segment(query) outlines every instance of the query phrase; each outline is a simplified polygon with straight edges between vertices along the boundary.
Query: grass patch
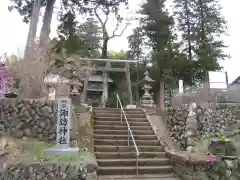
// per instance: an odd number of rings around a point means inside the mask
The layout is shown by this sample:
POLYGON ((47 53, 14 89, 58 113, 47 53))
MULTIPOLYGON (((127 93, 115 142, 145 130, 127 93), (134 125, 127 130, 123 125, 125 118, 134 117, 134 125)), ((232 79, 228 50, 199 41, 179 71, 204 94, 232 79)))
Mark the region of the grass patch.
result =
POLYGON ((84 161, 87 156, 88 154, 89 156, 89 151, 88 153, 87 148, 84 152, 83 150, 78 152, 78 154, 73 156, 46 156, 45 154, 45 150, 51 146, 46 146, 44 147, 43 147, 36 152, 34 153, 32 153, 32 155, 35 161, 44 162, 54 162, 58 161, 69 162, 80 161, 84 161))
POLYGON ((86 161, 84 160, 89 157, 90 153, 87 148, 80 150, 77 155, 73 156, 46 156, 44 151, 50 147, 54 146, 54 144, 50 144, 42 142, 36 141, 38 140, 28 138, 23 140, 16 139, 12 138, 8 138, 8 141, 9 145, 7 149, 8 154, 9 152, 8 159, 9 163, 14 164, 21 162, 54 162, 58 161, 65 162, 86 161))
POLYGON ((232 140, 236 148, 237 154, 239 157, 240 155, 240 135, 237 135, 233 137, 232 140))
POLYGON ((34 161, 43 162, 63 161, 66 162, 80 161, 84 161, 86 156, 89 154, 88 149, 86 149, 79 151, 77 155, 73 156, 46 156, 45 154, 45 150, 53 146, 53 144, 41 143, 43 144, 39 147, 40 146, 36 146, 29 152, 29 156, 31 154, 32 158, 33 156, 34 161))
POLYGON ((233 137, 232 140, 237 143, 240 143, 240 135, 237 135, 233 137))
POLYGON ((201 138, 197 141, 196 141, 194 149, 198 152, 208 153, 209 152, 208 147, 210 143, 210 139, 206 138, 202 138, 204 137, 201 138))

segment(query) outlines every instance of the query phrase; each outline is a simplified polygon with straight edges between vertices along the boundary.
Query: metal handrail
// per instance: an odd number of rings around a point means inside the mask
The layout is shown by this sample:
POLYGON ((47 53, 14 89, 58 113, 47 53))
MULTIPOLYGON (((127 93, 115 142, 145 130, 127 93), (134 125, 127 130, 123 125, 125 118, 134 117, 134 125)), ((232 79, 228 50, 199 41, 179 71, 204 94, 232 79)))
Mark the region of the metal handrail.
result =
POLYGON ((139 158, 139 154, 140 154, 134 138, 132 132, 132 131, 128 122, 125 111, 124 110, 120 99, 118 94, 116 95, 117 99, 117 107, 118 109, 118 104, 120 105, 121 111, 121 122, 124 122, 122 121, 123 117, 122 119, 123 115, 126 122, 128 129, 128 146, 130 146, 130 136, 131 136, 133 143, 134 146, 136 151, 136 174, 138 175, 139 158))

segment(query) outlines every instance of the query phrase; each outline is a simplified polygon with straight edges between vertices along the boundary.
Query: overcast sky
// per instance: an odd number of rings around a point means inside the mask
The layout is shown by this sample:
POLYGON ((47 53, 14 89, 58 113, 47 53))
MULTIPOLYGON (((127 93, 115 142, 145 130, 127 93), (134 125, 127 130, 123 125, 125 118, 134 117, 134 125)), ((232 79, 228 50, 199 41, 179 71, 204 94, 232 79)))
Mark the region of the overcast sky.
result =
MULTIPOLYGON (((28 25, 24 24, 20 15, 16 12, 8 12, 9 0, 0 0, 0 21, 1 25, 0 30, 0 55, 6 53, 22 53, 25 45, 28 29, 28 25)), ((221 0, 223 8, 223 14, 228 22, 229 30, 229 36, 223 37, 223 39, 229 47, 226 49, 226 53, 230 54, 232 58, 220 63, 224 66, 224 70, 228 72, 229 77, 229 81, 233 81, 236 77, 240 76, 240 60, 239 62, 240 57, 238 40, 240 40, 240 23, 238 23, 237 16, 240 5, 240 0, 221 0)), ((133 22, 125 31, 122 37, 120 37, 113 39, 109 42, 109 50, 116 50, 114 51, 126 50, 128 49, 127 36, 131 34, 132 28, 136 26, 136 23, 133 22)), ((122 14, 126 17, 132 16, 141 1, 137 0, 129 0, 130 4, 130 10, 122 10, 122 14)), ((51 35, 52 37, 56 35, 56 28, 58 24, 56 14, 53 19, 51 35)), ((108 27, 110 32, 115 26, 114 20, 110 19, 108 27)), ((39 27, 41 27, 41 23, 40 21, 39 27)))

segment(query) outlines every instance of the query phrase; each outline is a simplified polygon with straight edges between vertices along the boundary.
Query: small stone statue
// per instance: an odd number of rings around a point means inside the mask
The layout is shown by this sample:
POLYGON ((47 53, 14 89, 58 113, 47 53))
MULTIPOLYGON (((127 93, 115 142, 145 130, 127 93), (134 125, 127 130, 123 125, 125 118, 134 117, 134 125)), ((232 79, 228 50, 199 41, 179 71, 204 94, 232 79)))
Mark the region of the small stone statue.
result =
POLYGON ((186 120, 186 130, 191 132, 192 133, 196 132, 197 128, 197 123, 196 114, 195 109, 196 111, 196 104, 197 103, 193 102, 189 104, 188 111, 188 113, 189 111, 188 116, 186 120))
POLYGON ((187 143, 186 141, 186 146, 189 147, 191 146, 192 148, 194 145, 194 137, 197 130, 198 124, 198 122, 196 118, 196 111, 195 113, 196 107, 197 107, 195 102, 191 102, 188 107, 188 112, 189 110, 188 116, 186 120, 186 133, 185 135, 186 139, 187 143))

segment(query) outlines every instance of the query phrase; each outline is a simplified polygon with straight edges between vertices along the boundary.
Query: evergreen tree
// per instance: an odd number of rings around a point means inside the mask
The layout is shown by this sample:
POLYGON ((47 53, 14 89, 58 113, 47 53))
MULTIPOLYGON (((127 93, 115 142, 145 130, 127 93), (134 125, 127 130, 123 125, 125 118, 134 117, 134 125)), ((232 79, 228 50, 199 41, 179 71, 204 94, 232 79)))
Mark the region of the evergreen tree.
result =
POLYGON ((219 60, 223 60, 228 57, 222 50, 226 47, 223 41, 219 40, 220 36, 226 33, 226 23, 225 19, 221 16, 221 8, 219 0, 195 0, 194 3, 195 3, 194 10, 196 22, 195 32, 196 46, 194 50, 198 61, 198 63, 202 70, 198 74, 200 79, 205 76, 208 70, 214 71, 215 70, 220 70, 221 68, 219 64, 219 60))
POLYGON ((173 39, 171 30, 173 26, 173 19, 169 15, 165 7, 165 0, 149 0, 144 4, 142 6, 142 10, 140 11, 145 17, 141 19, 142 26, 145 31, 146 36, 149 38, 149 42, 152 48, 152 56, 151 61, 153 69, 157 73, 155 73, 160 81, 160 87, 157 80, 156 85, 159 86, 159 100, 160 110, 163 111, 164 109, 164 82, 167 75, 171 72, 172 67, 172 41, 173 39))
POLYGON ((60 22, 61 22, 57 29, 58 33, 58 37, 53 39, 53 41, 55 45, 55 53, 59 53, 63 50, 65 50, 68 56, 70 55, 77 54, 84 57, 89 56, 89 49, 93 55, 97 53, 100 46, 100 32, 101 34, 100 28, 97 23, 93 18, 87 18, 85 22, 81 23, 80 23, 76 20, 76 16, 71 12, 70 11, 60 17, 60 22))
POLYGON ((133 29, 133 33, 128 37, 128 42, 130 50, 129 52, 131 57, 131 58, 136 59, 141 59, 144 51, 143 47, 145 38, 144 35, 144 29, 140 27, 137 27, 133 29))
POLYGON ((183 47, 183 51, 187 54, 188 58, 188 60, 192 60, 193 56, 194 43, 194 38, 193 29, 195 25, 194 12, 192 11, 194 11, 192 7, 195 6, 192 4, 194 4, 192 0, 173 0, 174 6, 174 14, 177 21, 177 25, 178 29, 181 34, 182 43, 183 47))
POLYGON ((177 18, 178 29, 181 34, 181 40, 183 45, 182 52, 188 56, 189 66, 192 70, 192 76, 193 81, 198 82, 205 79, 207 71, 211 71, 220 70, 219 60, 222 60, 228 57, 223 51, 224 45, 223 41, 219 40, 221 35, 226 34, 226 23, 225 19, 221 15, 221 8, 219 0, 174 0, 174 13, 176 20, 177 18))

